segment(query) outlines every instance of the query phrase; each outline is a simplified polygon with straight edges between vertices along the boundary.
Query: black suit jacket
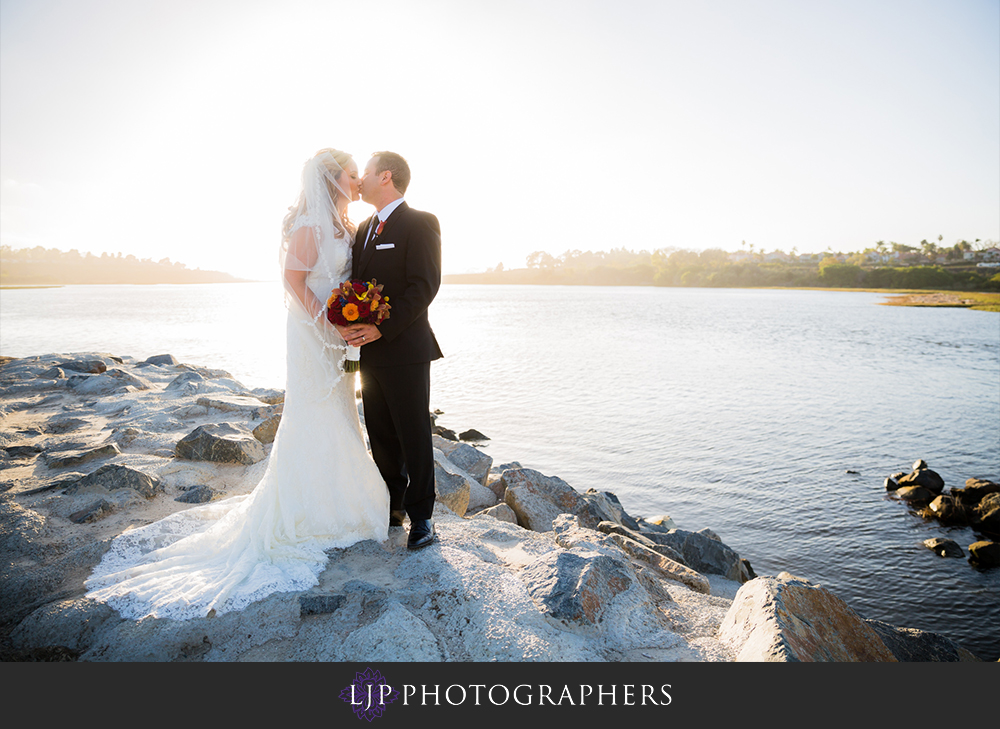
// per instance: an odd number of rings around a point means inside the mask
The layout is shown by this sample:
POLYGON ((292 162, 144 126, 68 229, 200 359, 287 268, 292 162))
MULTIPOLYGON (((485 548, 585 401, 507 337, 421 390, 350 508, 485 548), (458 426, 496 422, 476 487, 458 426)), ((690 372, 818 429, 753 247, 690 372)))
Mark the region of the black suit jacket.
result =
POLYGON ((364 243, 370 226, 377 216, 368 219, 359 227, 353 253, 352 278, 368 281, 375 280, 384 286, 382 291, 391 306, 390 316, 379 325, 380 339, 361 347, 362 366, 380 366, 429 362, 443 357, 428 320, 427 309, 439 290, 441 277, 441 242, 439 222, 433 214, 412 209, 404 201, 392 213, 385 223, 382 233, 365 249, 364 243))

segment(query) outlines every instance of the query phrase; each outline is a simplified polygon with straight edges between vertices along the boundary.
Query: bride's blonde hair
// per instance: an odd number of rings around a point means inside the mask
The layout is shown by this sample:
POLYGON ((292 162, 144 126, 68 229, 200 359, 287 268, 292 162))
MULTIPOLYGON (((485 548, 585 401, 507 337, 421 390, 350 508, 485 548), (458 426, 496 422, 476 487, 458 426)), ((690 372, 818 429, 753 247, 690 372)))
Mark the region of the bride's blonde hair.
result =
MULTIPOLYGON (((353 156, 344 151, 332 148, 324 148, 315 153, 312 159, 320 158, 330 175, 326 180, 326 186, 335 211, 337 207, 337 201, 344 196, 333 182, 336 177, 346 172, 347 165, 353 161, 353 156)), ((305 210, 305 199, 303 190, 296 205, 291 206, 283 221, 282 230, 282 239, 287 242, 296 218, 301 215, 312 211, 305 210)), ((355 231, 355 226, 346 217, 342 219, 339 215, 333 215, 333 222, 336 229, 336 237, 341 238, 349 231, 352 235, 355 231)), ((347 181, 346 186, 350 187, 347 181)), ((351 202, 348 198, 347 203, 351 202)))

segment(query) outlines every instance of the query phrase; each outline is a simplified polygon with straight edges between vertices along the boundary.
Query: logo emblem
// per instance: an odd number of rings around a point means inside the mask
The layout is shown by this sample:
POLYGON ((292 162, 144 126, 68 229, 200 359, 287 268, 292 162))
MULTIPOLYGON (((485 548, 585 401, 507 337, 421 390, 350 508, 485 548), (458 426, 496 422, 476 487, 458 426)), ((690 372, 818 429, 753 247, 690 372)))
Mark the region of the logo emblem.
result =
POLYGON ((350 704, 353 711, 359 719, 364 719, 370 722, 375 718, 381 717, 388 704, 399 698, 399 691, 391 687, 381 673, 368 667, 364 672, 355 673, 355 680, 341 691, 339 697, 350 704))

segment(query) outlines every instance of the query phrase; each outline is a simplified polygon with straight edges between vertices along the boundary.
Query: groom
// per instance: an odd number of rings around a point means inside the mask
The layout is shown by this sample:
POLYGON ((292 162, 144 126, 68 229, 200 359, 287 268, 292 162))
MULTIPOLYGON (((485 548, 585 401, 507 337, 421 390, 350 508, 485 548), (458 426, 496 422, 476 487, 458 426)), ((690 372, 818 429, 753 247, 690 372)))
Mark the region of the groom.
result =
POLYGON ((383 292, 391 307, 390 316, 379 325, 354 325, 340 329, 347 343, 361 348, 362 403, 373 456, 390 494, 390 526, 402 526, 405 515, 411 520, 407 546, 415 550, 431 544, 436 538, 432 517, 435 498, 434 461, 429 410, 430 362, 443 357, 428 321, 427 310, 439 289, 441 274, 440 224, 434 215, 409 208, 403 197, 411 178, 407 160, 392 152, 377 152, 367 164, 361 182, 361 198, 376 208, 377 213, 359 227, 354 245, 352 278, 384 284, 383 292))

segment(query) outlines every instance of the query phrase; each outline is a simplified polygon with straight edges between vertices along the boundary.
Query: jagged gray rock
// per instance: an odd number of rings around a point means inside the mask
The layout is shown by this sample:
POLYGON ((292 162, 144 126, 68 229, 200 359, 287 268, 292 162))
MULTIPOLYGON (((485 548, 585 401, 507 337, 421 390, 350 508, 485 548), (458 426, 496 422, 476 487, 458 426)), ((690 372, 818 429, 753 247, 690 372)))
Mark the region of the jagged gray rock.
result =
POLYGON ((65 491, 66 495, 124 489, 132 489, 147 498, 152 498, 164 490, 162 482, 158 479, 135 469, 119 464, 108 464, 77 480, 67 487, 65 491))
POLYGON ((236 463, 248 465, 262 460, 266 454, 263 446, 246 427, 238 424, 226 423, 202 425, 180 440, 175 447, 175 453, 178 457, 193 460, 209 461, 219 463, 236 463))
POLYGON ((494 459, 479 449, 469 445, 444 438, 435 434, 432 438, 433 447, 438 448, 448 460, 465 471, 481 485, 486 486, 488 476, 494 459))

